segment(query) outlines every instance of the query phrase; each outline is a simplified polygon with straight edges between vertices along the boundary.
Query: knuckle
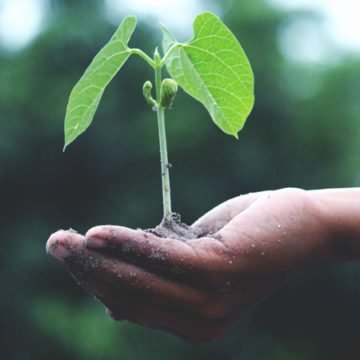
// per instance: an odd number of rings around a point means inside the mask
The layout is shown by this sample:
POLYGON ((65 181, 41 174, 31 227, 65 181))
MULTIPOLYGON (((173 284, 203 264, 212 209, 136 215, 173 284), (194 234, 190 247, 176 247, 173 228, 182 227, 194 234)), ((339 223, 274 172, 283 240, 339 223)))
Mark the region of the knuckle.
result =
POLYGON ((316 210, 316 206, 315 208, 313 200, 309 195, 309 193, 305 190, 297 188, 282 188, 284 189, 277 190, 278 194, 283 198, 281 199, 285 199, 290 202, 290 204, 296 205, 296 209, 300 209, 304 210, 303 213, 312 213, 316 210))
POLYGON ((308 196, 306 191, 302 189, 298 188, 287 187, 276 191, 275 193, 277 193, 282 196, 289 198, 302 199, 306 199, 308 196))

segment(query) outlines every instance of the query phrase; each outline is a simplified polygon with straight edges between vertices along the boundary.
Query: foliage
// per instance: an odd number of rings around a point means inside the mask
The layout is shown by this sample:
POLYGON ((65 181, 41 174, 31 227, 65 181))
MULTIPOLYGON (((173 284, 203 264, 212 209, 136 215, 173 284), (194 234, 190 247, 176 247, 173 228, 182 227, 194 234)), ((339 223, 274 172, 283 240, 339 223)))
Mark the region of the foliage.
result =
POLYGON ((128 48, 128 43, 136 25, 136 18, 127 15, 109 42, 96 56, 72 91, 67 108, 65 122, 65 148, 69 144, 88 128, 96 111, 105 88, 120 69, 131 54, 138 54, 155 70, 156 100, 152 98, 151 92, 152 86, 151 81, 146 81, 143 86, 143 94, 147 102, 156 110, 157 114, 159 133, 163 202, 163 221, 172 222, 171 196, 164 109, 171 106, 178 90, 177 80, 184 90, 201 102, 208 110, 213 120, 224 132, 238 137, 237 133, 242 127, 253 106, 254 98, 253 91, 254 83, 253 74, 246 56, 237 40, 231 32, 215 15, 206 12, 196 17, 194 24, 194 39, 184 44, 178 43, 164 26, 164 55, 162 59, 156 47, 153 60, 141 50, 128 48), (174 79, 162 79, 162 68, 166 65, 174 79))
POLYGON ((238 131, 242 128, 253 106, 254 100, 253 90, 254 84, 253 74, 248 60, 238 41, 228 28, 213 14, 207 12, 195 18, 194 27, 194 39, 184 44, 179 44, 164 26, 163 46, 165 55, 159 64, 147 57, 141 50, 128 48, 128 43, 136 25, 136 18, 128 15, 123 21, 109 42, 96 56, 72 91, 67 108, 65 122, 65 148, 82 133, 87 129, 91 122, 106 87, 121 68, 132 53, 140 55, 151 65, 155 68, 167 65, 169 72, 182 88, 205 106, 209 112, 213 120, 225 133, 237 136, 238 131))
MULTIPOLYGON (((0 284, 0 358, 6 360, 65 360, 200 359, 293 360, 298 358, 323 360, 356 359, 360 357, 358 334, 360 292, 359 288, 360 270, 358 264, 324 266, 311 270, 270 297, 218 343, 199 346, 188 345, 160 332, 124 323, 113 323, 105 317, 103 307, 76 285, 70 276, 64 277, 63 268, 45 255, 44 247, 49 234, 60 228, 74 228, 82 233, 95 224, 121 224, 131 227, 152 227, 161 215, 158 169, 157 131, 153 116, 139 91, 143 82, 153 74, 134 56, 129 59, 119 81, 110 82, 96 116, 99 122, 63 154, 58 150, 63 140, 62 121, 70 88, 88 64, 90 54, 95 54, 116 29, 103 15, 100 1, 54 1, 50 20, 44 33, 26 49, 13 55, 0 49, 0 180, 1 192, 0 237, 1 241, 0 266, 2 273, 0 284)), ((309 188, 351 186, 360 184, 359 155, 360 149, 359 120, 360 106, 359 99, 360 58, 356 55, 346 56, 338 63, 328 66, 322 64, 292 63, 278 50, 278 32, 292 19, 301 19, 307 15, 280 12, 261 0, 234 2, 223 14, 223 21, 240 37, 257 77, 256 93, 257 103, 244 132, 239 132, 240 141, 230 141, 212 125, 201 104, 190 100, 180 90, 176 99, 177 108, 167 113, 167 127, 173 168, 174 202, 188 223, 219 203, 240 193, 290 186, 309 188)), ((140 22, 131 40, 143 49, 150 50, 159 40, 151 25, 140 22)), ((224 0, 217 5, 223 10, 224 0)))
MULTIPOLYGON (((233 135, 237 138, 239 133, 252 109, 254 102, 253 90, 254 86, 253 74, 248 60, 238 41, 228 28, 215 16, 209 13, 204 13, 196 18, 194 25, 194 38, 183 46, 174 50, 170 55, 166 63, 168 71, 185 91, 203 104, 209 112, 213 120, 225 133, 233 135)), ((163 44, 164 52, 167 53, 171 47, 177 44, 176 40, 164 26, 163 28, 163 44)))
POLYGON ((127 44, 136 26, 136 21, 135 17, 126 17, 107 45, 98 53, 82 77, 71 92, 66 114, 65 123, 65 145, 64 149, 79 135, 87 129, 91 122, 106 87, 123 65, 131 54, 128 49, 127 44))

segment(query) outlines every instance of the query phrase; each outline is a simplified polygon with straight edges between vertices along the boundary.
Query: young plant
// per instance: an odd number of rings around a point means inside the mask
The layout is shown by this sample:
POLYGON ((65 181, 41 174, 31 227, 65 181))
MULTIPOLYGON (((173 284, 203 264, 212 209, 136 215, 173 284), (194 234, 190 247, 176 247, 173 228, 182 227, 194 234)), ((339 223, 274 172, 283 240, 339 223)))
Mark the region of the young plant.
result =
POLYGON ((237 138, 254 104, 254 79, 250 64, 241 46, 230 30, 223 24, 219 18, 208 12, 196 16, 194 23, 194 38, 186 43, 179 43, 163 25, 163 58, 160 54, 157 47, 152 59, 140 49, 127 47, 136 25, 136 18, 132 16, 126 17, 110 40, 95 57, 71 93, 67 108, 65 120, 65 144, 64 149, 89 127, 91 123, 105 88, 132 54, 138 55, 154 69, 156 98, 152 98, 152 84, 149 80, 144 83, 143 90, 144 97, 151 107, 155 109, 157 114, 160 148, 163 203, 163 224, 169 224, 172 220, 169 171, 165 126, 165 118, 164 111, 172 104, 179 86, 186 92, 205 106, 215 124, 224 132, 237 138), (171 78, 162 80, 162 70, 165 65, 171 78))

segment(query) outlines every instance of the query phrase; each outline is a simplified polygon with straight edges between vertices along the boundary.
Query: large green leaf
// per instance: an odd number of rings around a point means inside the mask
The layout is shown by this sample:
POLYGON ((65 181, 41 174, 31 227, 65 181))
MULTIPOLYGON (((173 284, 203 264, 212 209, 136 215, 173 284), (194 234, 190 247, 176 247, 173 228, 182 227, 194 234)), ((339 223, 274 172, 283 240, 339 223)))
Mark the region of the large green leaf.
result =
POLYGON ((123 65, 130 55, 127 44, 136 26, 136 17, 129 16, 124 19, 115 33, 110 40, 100 51, 95 57, 79 81, 72 90, 67 107, 65 121, 65 144, 64 149, 82 133, 86 130, 91 123, 103 93, 106 87, 123 65))
MULTIPOLYGON (((243 126, 252 109, 254 102, 254 79, 250 64, 240 44, 230 30, 213 14, 208 12, 198 15, 194 22, 194 38, 173 51, 165 63, 170 74, 187 93, 202 103, 207 109, 216 125, 226 133, 238 137, 237 133, 243 126)), ((165 53, 177 42, 167 29, 163 27, 163 48, 165 53)))

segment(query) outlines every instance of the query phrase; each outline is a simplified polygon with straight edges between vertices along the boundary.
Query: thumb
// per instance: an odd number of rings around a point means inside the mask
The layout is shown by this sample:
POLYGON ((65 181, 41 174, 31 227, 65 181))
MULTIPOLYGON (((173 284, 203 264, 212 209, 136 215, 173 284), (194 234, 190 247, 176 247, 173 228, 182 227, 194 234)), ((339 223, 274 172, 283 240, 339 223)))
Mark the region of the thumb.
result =
POLYGON ((191 226, 194 231, 200 236, 204 234, 212 233, 216 233, 221 229, 236 216, 245 210, 255 201, 261 196, 268 192, 266 191, 263 192, 251 193, 233 198, 222 203, 211 210, 201 217, 195 222, 191 226))

